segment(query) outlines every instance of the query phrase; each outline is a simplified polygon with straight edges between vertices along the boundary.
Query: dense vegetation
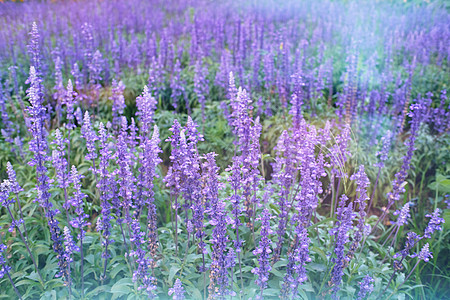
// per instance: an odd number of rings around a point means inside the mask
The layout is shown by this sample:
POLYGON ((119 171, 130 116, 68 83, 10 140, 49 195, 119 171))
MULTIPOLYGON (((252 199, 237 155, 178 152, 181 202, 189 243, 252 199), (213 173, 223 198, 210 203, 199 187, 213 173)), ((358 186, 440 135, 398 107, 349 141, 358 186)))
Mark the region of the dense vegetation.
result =
POLYGON ((450 102, 446 93, 450 82, 450 15, 443 2, 373 1, 196 1, 156 0, 106 1, 31 1, 23 3, 0 3, 0 298, 11 299, 186 299, 447 299, 450 285, 449 255, 450 191, 450 102))

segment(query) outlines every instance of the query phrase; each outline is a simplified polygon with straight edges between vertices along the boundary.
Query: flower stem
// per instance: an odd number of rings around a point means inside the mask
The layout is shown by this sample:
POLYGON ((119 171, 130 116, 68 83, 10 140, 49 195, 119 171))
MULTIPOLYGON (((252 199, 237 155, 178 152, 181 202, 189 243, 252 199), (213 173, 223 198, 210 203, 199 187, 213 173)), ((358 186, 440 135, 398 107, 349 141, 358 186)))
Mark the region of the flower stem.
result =
POLYGON ((15 292, 20 300, 22 300, 22 298, 15 285, 8 271, 5 270, 7 270, 5 265, 3 263, 3 267, 5 271, 5 272, 7 275, 11 284, 13 287, 15 292))

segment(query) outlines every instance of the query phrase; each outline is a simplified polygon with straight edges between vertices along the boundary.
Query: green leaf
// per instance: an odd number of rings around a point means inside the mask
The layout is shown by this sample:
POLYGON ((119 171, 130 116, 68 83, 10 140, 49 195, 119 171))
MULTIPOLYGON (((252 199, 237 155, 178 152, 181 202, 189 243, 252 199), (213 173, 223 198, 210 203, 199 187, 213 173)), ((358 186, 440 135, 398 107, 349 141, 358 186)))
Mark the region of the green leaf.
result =
POLYGON ((111 278, 115 278, 119 272, 124 271, 126 272, 127 268, 126 265, 122 264, 123 265, 118 265, 117 267, 117 265, 113 267, 110 273, 111 278))
POLYGON ((111 291, 110 291, 113 295, 112 299, 116 299, 121 296, 129 294, 132 290, 132 283, 130 278, 123 278, 117 282, 111 287, 111 291))
POLYGON ((181 268, 180 266, 176 265, 172 265, 172 267, 170 268, 168 280, 170 281, 168 282, 172 282, 173 279, 176 274, 181 268))
POLYGON ((24 276, 27 278, 28 278, 37 282, 39 282, 40 279, 38 274, 37 273, 33 271, 30 275, 24 276))

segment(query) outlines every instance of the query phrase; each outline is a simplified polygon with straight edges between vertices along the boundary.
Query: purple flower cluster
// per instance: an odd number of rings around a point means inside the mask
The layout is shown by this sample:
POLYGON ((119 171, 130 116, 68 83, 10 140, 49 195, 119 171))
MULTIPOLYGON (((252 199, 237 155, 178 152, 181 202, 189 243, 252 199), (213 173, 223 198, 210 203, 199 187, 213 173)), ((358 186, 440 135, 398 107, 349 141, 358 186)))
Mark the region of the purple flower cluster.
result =
POLYGON ((95 170, 95 159, 97 158, 96 147, 95 143, 98 139, 98 138, 95 132, 92 127, 91 123, 91 119, 88 111, 86 111, 84 115, 83 124, 81 130, 81 132, 83 137, 86 141, 86 147, 88 152, 89 153, 85 156, 86 160, 90 160, 93 162, 94 168, 94 172, 95 170))
POLYGON ((175 282, 173 287, 169 289, 168 295, 171 296, 172 294, 172 299, 175 300, 181 300, 185 299, 184 293, 184 289, 179 278, 177 278, 175 282))
POLYGON ((337 221, 334 228, 329 232, 334 236, 335 240, 335 245, 334 252, 336 256, 331 259, 334 264, 331 275, 331 282, 333 286, 333 297, 337 299, 337 293, 340 289, 342 278, 344 274, 344 269, 348 262, 348 260, 345 254, 345 246, 349 241, 349 232, 352 227, 352 223, 354 216, 351 203, 346 205, 348 198, 346 195, 342 195, 340 199, 339 205, 337 211, 337 221))
POLYGON ((7 248, 3 243, 0 243, 0 279, 4 277, 5 273, 8 277, 9 276, 9 272, 11 269, 11 268, 7 263, 4 256, 4 253, 7 248))
POLYGON ((434 257, 432 255, 432 254, 429 250, 429 245, 430 244, 426 243, 418 254, 416 253, 410 256, 413 257, 411 258, 418 257, 419 260, 424 260, 422 261, 428 262, 430 258, 434 257))
POLYGON ((80 233, 78 234, 78 238, 81 242, 84 238, 87 226, 90 226, 90 222, 87 221, 89 217, 84 211, 84 200, 87 196, 81 191, 81 184, 80 180, 84 177, 79 174, 77 168, 73 165, 71 169, 70 180, 69 180, 72 185, 73 192, 73 196, 69 200, 70 205, 74 208, 74 210, 77 216, 70 221, 70 225, 80 230, 80 233))
POLYGON ((230 239, 229 238, 227 230, 227 226, 232 222, 225 210, 225 204, 219 199, 211 219, 209 223, 213 226, 211 238, 210 240, 212 244, 212 261, 210 267, 210 277, 211 283, 208 288, 209 294, 218 299, 224 299, 230 292, 230 271, 234 266, 234 252, 228 245, 230 239))
POLYGON ((444 219, 440 217, 440 209, 436 208, 434 212, 431 214, 427 214, 426 217, 431 218, 425 230, 423 238, 431 238, 431 236, 435 231, 439 231, 443 230, 441 224, 446 223, 444 219))
POLYGON ((262 299, 263 290, 267 287, 267 282, 269 278, 269 271, 271 270, 270 261, 270 253, 272 253, 271 246, 271 240, 269 236, 272 232, 270 228, 270 221, 271 217, 270 213, 268 209, 264 209, 260 218, 261 222, 261 229, 260 234, 261 238, 258 246, 253 252, 254 255, 258 257, 258 267, 252 268, 252 273, 257 274, 258 278, 256 282, 261 289, 260 298, 262 299))
POLYGON ((123 94, 125 89, 125 86, 122 81, 117 82, 114 78, 112 82, 111 95, 110 99, 112 103, 112 121, 113 125, 118 126, 120 122, 121 118, 121 116, 124 112, 125 107, 126 107, 125 103, 125 99, 123 94))
MULTIPOLYGON (((180 264, 177 277, 202 272, 205 299, 207 287, 210 299, 226 299, 240 284, 241 298, 255 286, 243 287, 255 280, 260 298, 278 283, 268 279, 282 270, 281 298, 297 298, 308 278, 307 269, 318 270, 321 260, 329 262, 319 293, 326 292, 328 278, 332 298, 338 298, 366 269, 356 269, 345 279, 345 269, 370 235, 366 222, 382 171, 397 140, 404 137, 406 149, 401 168, 395 175, 385 210, 375 226, 385 218, 392 206, 401 199, 413 165, 413 156, 423 124, 428 123, 431 133, 444 140, 450 125, 450 115, 446 91, 422 93, 419 78, 434 66, 441 72, 450 58, 447 46, 449 15, 434 6, 409 8, 398 5, 389 10, 371 3, 355 10, 352 3, 290 1, 274 9, 270 5, 244 6, 232 1, 204 6, 203 1, 169 1, 163 5, 154 1, 90 1, 61 4, 45 1, 3 6, 12 14, 0 19, 0 84, 1 131, 5 149, 15 151, 16 165, 26 162, 37 171, 31 180, 36 190, 23 192, 10 162, 6 166, 8 178, 0 184, 0 202, 8 220, 7 246, 20 235, 38 274, 44 262, 41 257, 36 263, 30 249, 21 203, 26 203, 27 222, 37 215, 28 198, 34 197, 47 221, 59 271, 71 297, 71 285, 80 283, 81 299, 85 296, 83 264, 98 256, 84 257, 87 230, 101 239, 103 272, 99 277, 102 285, 113 284, 114 276, 107 278, 108 260, 118 278, 127 272, 122 264, 123 253, 136 287, 152 298, 166 288, 157 277, 166 272, 165 266, 158 271, 158 264, 180 264), (210 99, 212 109, 218 104, 232 132, 223 131, 223 158, 233 157, 226 169, 218 168, 215 152, 206 153, 195 119, 205 121, 210 99), (368 153, 388 127, 376 156, 378 173, 369 202, 370 170, 362 164, 354 171, 350 158, 354 135, 360 149, 368 153), (125 86, 130 74, 141 80, 148 73, 148 83, 136 100, 136 113, 125 116, 125 86), (170 130, 170 150, 160 145, 160 132, 155 123, 165 123, 163 108, 179 112, 170 130), (327 232, 331 235, 329 260, 315 253, 327 232), (86 155, 80 159, 78 152, 76 139, 80 133, 85 140, 86 155), (71 265, 80 266, 81 280, 72 280, 71 265), (108 99, 112 110, 105 115, 102 100, 108 99), (225 144, 228 138, 234 139, 234 153, 225 144), (323 127, 311 125, 322 118, 327 120, 323 127), (24 98, 19 83, 29 84, 24 98), (378 49, 384 43, 384 51, 368 53, 366 49, 378 49), (29 35, 30 20, 37 18, 42 31, 33 22, 29 35), (357 190, 350 202, 347 196, 353 187, 357 190), (66 209, 66 221, 55 207, 66 209), (320 214, 330 206, 330 219, 320 214), (113 245, 118 234, 123 240, 122 245, 113 245), (83 167, 86 161, 93 166, 87 173, 83 167), (29 132, 23 137, 22 118, 29 132), (271 166, 266 163, 273 153, 275 157, 271 166), (100 123, 112 115, 111 123, 100 123), (178 122, 187 116, 185 127, 178 122), (390 30, 378 30, 380 23, 390 30), (22 154, 22 142, 29 153, 22 154), (50 132, 54 138, 49 150, 50 132), (89 223, 97 218, 95 229, 89 223), (282 132, 274 149, 274 140, 282 132), (72 263, 80 255, 80 264, 72 263), (174 242, 167 235, 173 233, 174 242)), ((438 209, 425 216, 431 219, 423 234, 408 232, 405 244, 395 256, 391 282, 407 257, 418 257, 417 264, 432 257, 429 243, 412 255, 413 249, 443 227, 444 220, 438 209)), ((393 214, 398 217, 392 227, 392 248, 401 229, 411 216, 411 201, 393 214)), ((359 283, 358 299, 365 299, 373 290, 373 271, 359 283)), ((181 280, 177 279, 169 290, 174 299, 185 299, 181 280)), ((0 277, 9 274, 4 245, 0 243, 0 277)), ((190 293, 191 277, 182 279, 190 293)), ((220 117, 207 119, 221 125, 220 117)), ((137 90, 130 84, 126 93, 137 90)), ((43 289, 48 287, 40 275, 43 289)))
POLYGON ((360 286, 360 290, 358 293, 358 298, 356 299, 360 300, 364 299, 364 298, 372 293, 374 286, 373 284, 374 280, 370 275, 366 275, 363 279, 359 284, 360 286))
POLYGON ((407 224, 409 218, 411 217, 410 212, 410 204, 409 202, 405 204, 401 209, 394 212, 393 215, 398 216, 396 222, 395 220, 395 225, 400 227, 407 224))
POLYGON ((97 187, 100 193, 101 207, 102 207, 101 214, 98 218, 96 226, 97 231, 101 231, 103 236, 102 245, 104 249, 101 257, 105 260, 103 277, 106 277, 106 264, 107 260, 110 256, 108 252, 108 246, 115 242, 110 238, 112 226, 111 222, 113 218, 111 214, 112 206, 110 202, 113 198, 114 190, 113 186, 114 182, 113 174, 108 171, 112 155, 111 144, 109 141, 109 135, 103 123, 100 123, 99 129, 100 151, 99 168, 98 172, 100 178, 97 187))
POLYGON ((140 118, 141 125, 140 126, 141 135, 144 137, 148 135, 151 128, 151 124, 155 122, 153 119, 157 104, 156 99, 152 96, 148 87, 144 86, 143 94, 136 99, 136 103, 138 110, 137 114, 140 118))
POLYGON ((357 204, 359 208, 358 221, 352 243, 349 253, 350 257, 353 255, 354 251, 358 248, 359 244, 363 238, 365 226, 365 220, 367 213, 366 214, 367 201, 369 198, 367 194, 367 189, 370 185, 370 182, 365 172, 363 164, 361 165, 357 173, 354 174, 349 178, 356 181, 356 191, 359 195, 356 199, 354 203, 356 209, 357 204))

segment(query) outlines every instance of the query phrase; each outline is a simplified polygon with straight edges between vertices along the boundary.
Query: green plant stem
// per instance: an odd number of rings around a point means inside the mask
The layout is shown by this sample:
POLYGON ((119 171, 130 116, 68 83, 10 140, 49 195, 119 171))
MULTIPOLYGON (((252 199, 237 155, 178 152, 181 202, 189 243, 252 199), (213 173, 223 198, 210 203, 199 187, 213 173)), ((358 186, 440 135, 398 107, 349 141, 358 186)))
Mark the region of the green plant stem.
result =
POLYGON ((413 268, 401 284, 395 288, 393 292, 386 298, 386 300, 390 299, 394 294, 394 293, 398 291, 398 290, 409 278, 418 265, 420 261, 420 258, 416 263, 413 268))
POLYGON ((243 280, 242 269, 241 259, 240 252, 238 252, 239 269, 240 273, 241 288, 241 292, 239 294, 240 299, 242 298, 242 294, 244 290, 243 280))
POLYGON ((174 217, 175 219, 175 249, 177 256, 178 254, 178 222, 177 205, 178 205, 177 201, 177 197, 175 197, 174 217))
MULTIPOLYGON (((67 278, 68 286, 69 298, 68 296, 69 300, 70 300, 72 295, 71 284, 71 276, 70 278, 71 270, 71 265, 69 260, 68 265, 68 271, 69 277, 67 278)), ((69 257, 71 258, 71 254, 69 257)))
POLYGON ((108 238, 106 243, 105 250, 105 254, 104 263, 103 274, 101 280, 102 286, 103 284, 103 282, 106 277, 107 266, 108 256, 107 257, 108 253, 108 238))
POLYGON ((81 238, 80 242, 80 246, 81 264, 80 272, 81 274, 81 298, 84 299, 84 260, 83 243, 83 239, 81 238))
MULTIPOLYGON (((15 292, 20 300, 22 300, 22 298, 15 285, 8 271, 5 271, 5 272, 7 275, 11 284, 13 287, 15 292)), ((3 265, 3 269, 6 270, 7 270, 5 264, 1 264, 3 265)))
POLYGON ((371 195, 368 207, 367 212, 370 213, 370 210, 372 206, 373 201, 377 187, 381 173, 381 167, 379 167, 375 183, 374 184, 373 190, 371 195))
MULTIPOLYGON (((67 142, 68 146, 67 159, 67 166, 68 170, 67 170, 70 175, 70 170, 71 166, 70 161, 71 143, 71 137, 70 135, 71 131, 69 127, 68 132, 68 144, 67 142)), ((71 125, 72 123, 70 120, 69 124, 71 125)))
POLYGON ((20 202, 19 195, 20 194, 16 193, 16 201, 18 205, 19 210, 19 214, 22 221, 23 219, 23 226, 25 234, 27 241, 29 241, 28 232, 26 228, 25 221, 23 214, 22 209, 20 202))
POLYGON ((334 181, 334 176, 332 176, 332 178, 330 180, 330 184, 332 192, 331 200, 330 213, 330 218, 334 217, 333 216, 333 209, 332 209, 334 206, 334 202, 336 191, 335 192, 334 181))
POLYGON ((336 191, 336 196, 334 200, 333 206, 332 207, 333 211, 332 212, 332 216, 334 216, 336 210, 339 194, 340 187, 341 183, 341 177, 339 177, 338 182, 338 183, 336 191))

